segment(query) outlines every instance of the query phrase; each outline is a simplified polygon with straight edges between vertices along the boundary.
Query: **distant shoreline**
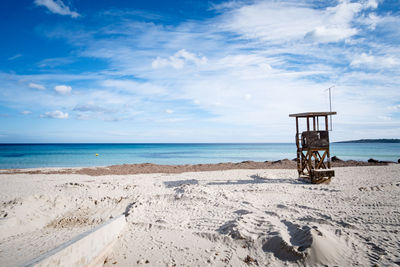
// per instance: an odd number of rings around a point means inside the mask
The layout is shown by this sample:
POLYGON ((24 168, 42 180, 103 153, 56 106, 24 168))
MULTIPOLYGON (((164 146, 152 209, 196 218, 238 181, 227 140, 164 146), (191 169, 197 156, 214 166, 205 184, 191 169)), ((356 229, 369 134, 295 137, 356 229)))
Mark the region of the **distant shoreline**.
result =
POLYGON ((352 140, 346 141, 332 142, 335 143, 400 143, 400 139, 360 139, 358 140, 352 140))

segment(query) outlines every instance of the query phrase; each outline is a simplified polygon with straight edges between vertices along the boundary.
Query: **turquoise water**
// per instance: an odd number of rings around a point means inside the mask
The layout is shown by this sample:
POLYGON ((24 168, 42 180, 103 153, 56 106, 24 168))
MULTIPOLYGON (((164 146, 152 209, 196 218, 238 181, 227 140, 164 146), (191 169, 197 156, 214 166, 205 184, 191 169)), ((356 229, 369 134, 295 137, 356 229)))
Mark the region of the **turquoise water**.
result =
MULTIPOLYGON (((285 158, 291 159, 296 157, 296 148, 294 144, 288 143, 263 143, 259 144, 0 144, 0 169, 19 168, 52 167, 102 166, 129 163, 184 164, 216 163, 225 162, 239 162, 247 160, 259 161, 284 159, 285 158)), ((360 144, 342 143, 333 143, 331 147, 331 156, 335 155, 342 159, 368 160, 370 158, 381 160, 397 161, 400 157, 400 144, 382 144, 364 143, 360 144)))

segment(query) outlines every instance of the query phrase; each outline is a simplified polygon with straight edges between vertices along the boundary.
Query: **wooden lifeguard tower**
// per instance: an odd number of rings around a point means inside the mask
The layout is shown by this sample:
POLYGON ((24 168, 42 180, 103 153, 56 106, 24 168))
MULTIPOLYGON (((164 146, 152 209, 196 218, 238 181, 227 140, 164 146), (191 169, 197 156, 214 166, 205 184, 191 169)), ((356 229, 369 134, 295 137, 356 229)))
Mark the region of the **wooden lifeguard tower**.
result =
POLYGON ((299 177, 303 177, 308 179, 313 183, 320 183, 329 181, 334 175, 334 171, 330 169, 331 167, 330 151, 329 146, 329 135, 328 116, 334 115, 338 114, 335 112, 308 112, 306 113, 290 114, 289 117, 296 117, 296 131, 297 161, 297 166, 299 177), (300 133, 299 130, 299 119, 304 119, 306 119, 306 124, 307 130, 300 133), (322 122, 324 129, 320 129, 320 118, 325 121, 322 122))

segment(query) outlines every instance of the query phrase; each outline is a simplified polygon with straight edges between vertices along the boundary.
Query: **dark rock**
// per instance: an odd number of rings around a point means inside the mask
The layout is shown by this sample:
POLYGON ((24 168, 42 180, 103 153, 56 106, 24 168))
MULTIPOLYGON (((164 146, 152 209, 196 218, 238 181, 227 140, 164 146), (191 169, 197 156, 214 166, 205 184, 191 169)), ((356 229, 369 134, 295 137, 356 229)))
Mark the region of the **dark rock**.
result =
POLYGON ((331 159, 332 162, 342 162, 344 161, 339 158, 335 156, 334 155, 331 159))
POLYGON ((247 256, 244 260, 245 263, 249 264, 253 263, 257 263, 257 260, 256 260, 248 255, 247 256))
POLYGON ((370 163, 379 163, 379 161, 372 158, 371 158, 367 161, 370 163))
POLYGON ((294 158, 291 160, 297 162, 297 158, 294 158))
POLYGON ((400 163, 400 157, 397 162, 400 163))

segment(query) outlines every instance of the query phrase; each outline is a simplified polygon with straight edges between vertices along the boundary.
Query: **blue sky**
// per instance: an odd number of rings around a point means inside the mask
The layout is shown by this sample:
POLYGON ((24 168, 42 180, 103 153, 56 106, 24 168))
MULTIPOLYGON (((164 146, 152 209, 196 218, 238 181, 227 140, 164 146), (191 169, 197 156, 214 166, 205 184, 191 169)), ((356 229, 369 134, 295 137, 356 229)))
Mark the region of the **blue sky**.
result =
POLYGON ((294 122, 289 113, 330 110, 327 88, 333 86, 333 109, 339 113, 334 118, 332 140, 342 140, 366 138, 400 138, 400 2, 393 0, 335 1, 171 1, 7 0, 1 2, 0 83, 0 143, 19 142, 293 142, 294 122))

